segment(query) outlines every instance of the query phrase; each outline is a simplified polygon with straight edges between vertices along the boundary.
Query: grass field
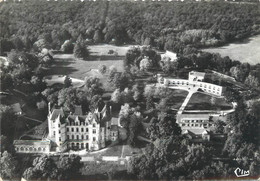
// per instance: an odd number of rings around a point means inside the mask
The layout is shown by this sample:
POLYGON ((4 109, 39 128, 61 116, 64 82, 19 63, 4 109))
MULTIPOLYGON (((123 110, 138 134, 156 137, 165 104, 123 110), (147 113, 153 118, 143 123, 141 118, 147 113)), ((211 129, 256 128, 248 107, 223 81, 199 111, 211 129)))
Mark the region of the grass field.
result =
POLYGON ((232 109, 232 105, 226 102, 227 101, 223 98, 213 98, 212 96, 205 94, 203 94, 198 92, 193 94, 186 107, 185 110, 225 110, 232 109))
POLYGON ((108 69, 112 64, 116 67, 118 71, 123 71, 123 60, 127 51, 128 50, 130 46, 125 46, 119 47, 111 45, 92 45, 94 46, 89 46, 90 52, 90 56, 87 60, 75 59, 75 57, 71 54, 58 54, 54 55, 55 62, 53 66, 49 69, 48 69, 46 74, 49 75, 68 75, 71 77, 80 79, 84 79, 85 77, 90 75, 91 68, 92 69, 98 69, 99 65, 105 65, 108 69), (109 50, 113 50, 113 51, 117 52, 117 55, 112 54, 108 54, 109 50))
POLYGON ((215 48, 210 48, 202 50, 208 52, 213 53, 218 53, 222 56, 228 56, 233 60, 238 60, 242 62, 246 62, 251 64, 255 64, 260 63, 260 35, 259 35, 252 37, 243 42, 233 43, 226 46, 219 47, 215 48))

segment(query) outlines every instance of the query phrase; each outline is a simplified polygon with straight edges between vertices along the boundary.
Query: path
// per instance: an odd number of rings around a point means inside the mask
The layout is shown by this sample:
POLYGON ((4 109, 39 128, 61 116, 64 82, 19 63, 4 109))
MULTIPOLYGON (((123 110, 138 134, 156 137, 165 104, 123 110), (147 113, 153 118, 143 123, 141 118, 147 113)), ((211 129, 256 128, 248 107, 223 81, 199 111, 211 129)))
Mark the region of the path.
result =
POLYGON ((30 118, 26 116, 23 116, 24 118, 34 121, 41 123, 43 122, 41 121, 36 119, 30 118))
POLYGON ((178 114, 182 114, 182 113, 184 110, 190 99, 194 92, 195 91, 189 91, 189 92, 183 103, 180 108, 178 112, 178 114))
POLYGON ((27 97, 28 95, 16 89, 13 89, 13 91, 17 92, 27 97))

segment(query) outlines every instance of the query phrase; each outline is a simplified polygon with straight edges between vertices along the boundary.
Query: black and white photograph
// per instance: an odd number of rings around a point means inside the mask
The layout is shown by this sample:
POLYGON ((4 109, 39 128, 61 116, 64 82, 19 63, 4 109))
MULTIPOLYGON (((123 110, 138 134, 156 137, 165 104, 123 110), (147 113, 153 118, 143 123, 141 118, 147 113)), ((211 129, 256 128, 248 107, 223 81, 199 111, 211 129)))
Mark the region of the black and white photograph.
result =
POLYGON ((160 181, 260 180, 260 0, 0 0, 0 149, 0 181, 97 181, 101 180, 160 181))

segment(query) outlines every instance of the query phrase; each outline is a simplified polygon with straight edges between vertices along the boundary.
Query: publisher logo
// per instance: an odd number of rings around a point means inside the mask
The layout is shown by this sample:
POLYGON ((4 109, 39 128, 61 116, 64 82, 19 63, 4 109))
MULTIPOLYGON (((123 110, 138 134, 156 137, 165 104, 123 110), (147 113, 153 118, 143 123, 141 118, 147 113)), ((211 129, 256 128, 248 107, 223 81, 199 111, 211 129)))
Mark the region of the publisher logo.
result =
POLYGON ((237 177, 242 177, 249 176, 250 172, 249 174, 249 170, 246 171, 242 169, 238 168, 236 168, 234 172, 235 173, 237 177))

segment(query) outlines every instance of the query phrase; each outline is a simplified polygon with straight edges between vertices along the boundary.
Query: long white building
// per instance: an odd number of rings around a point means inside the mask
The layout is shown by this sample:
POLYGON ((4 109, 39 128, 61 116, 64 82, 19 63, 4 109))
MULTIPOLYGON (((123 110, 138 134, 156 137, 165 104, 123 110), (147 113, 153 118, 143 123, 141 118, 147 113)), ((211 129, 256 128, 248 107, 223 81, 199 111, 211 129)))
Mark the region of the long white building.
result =
POLYGON ((192 72, 189 73, 189 78, 187 79, 180 79, 168 78, 164 78, 159 76, 159 81, 158 79, 159 84, 169 87, 181 87, 189 89, 200 90, 208 93, 211 94, 219 96, 223 96, 223 95, 225 91, 225 87, 224 87, 217 85, 211 83, 203 82, 205 75, 205 73, 192 71, 192 72))
POLYGON ((90 151, 94 150, 98 150, 106 146, 106 141, 116 141, 119 139, 118 126, 117 122, 117 118, 111 118, 109 108, 105 105, 102 110, 96 110, 85 115, 82 112, 81 106, 75 106, 75 111, 67 116, 62 108, 55 108, 51 109, 49 103, 48 126, 48 136, 41 140, 15 140, 14 143, 15 148, 18 153, 41 153, 58 152, 62 152, 70 149, 75 150, 80 150, 85 149, 90 151))

